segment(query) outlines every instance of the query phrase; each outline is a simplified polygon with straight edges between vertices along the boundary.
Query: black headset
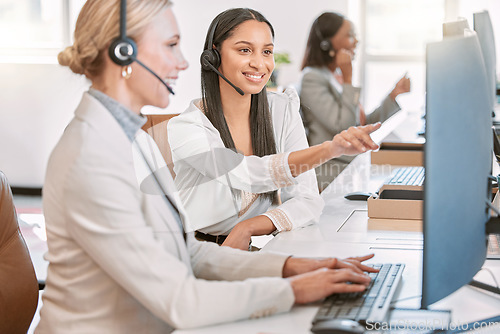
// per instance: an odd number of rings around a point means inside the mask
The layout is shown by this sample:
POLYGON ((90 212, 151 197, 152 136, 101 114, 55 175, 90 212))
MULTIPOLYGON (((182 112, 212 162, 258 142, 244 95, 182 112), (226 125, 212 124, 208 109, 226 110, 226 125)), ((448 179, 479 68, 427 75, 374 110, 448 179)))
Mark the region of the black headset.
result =
POLYGON ((319 38, 320 42, 319 46, 322 51, 327 52, 333 49, 333 47, 330 40, 323 37, 319 28, 319 17, 318 17, 313 25, 317 36, 319 38))
POLYGON ((201 65, 203 70, 208 71, 212 71, 214 66, 217 70, 220 65, 221 61, 220 55, 217 49, 213 47, 213 40, 216 28, 218 24, 218 19, 213 25, 211 29, 208 37, 208 41, 207 48, 202 53, 200 59, 201 65))
POLYGON ((137 55, 137 47, 135 42, 131 39, 126 36, 126 0, 122 0, 120 4, 120 34, 117 38, 112 41, 108 50, 108 53, 113 62, 121 66, 127 66, 133 62, 137 55))
POLYGON ((155 76, 167 89, 173 96, 174 94, 172 88, 165 83, 162 79, 147 66, 137 59, 137 45, 131 38, 127 37, 126 32, 126 6, 127 0, 121 0, 120 5, 120 34, 117 38, 112 41, 108 50, 108 54, 112 61, 116 64, 121 66, 125 66, 129 65, 135 61, 141 66, 155 76))
POLYGON ((218 18, 214 23, 209 33, 208 40, 207 48, 202 53, 200 57, 200 61, 202 70, 207 71, 213 71, 223 79, 236 90, 239 94, 243 96, 244 92, 227 79, 218 69, 221 63, 221 58, 219 53, 217 49, 213 47, 213 42, 215 31, 219 21, 218 18))

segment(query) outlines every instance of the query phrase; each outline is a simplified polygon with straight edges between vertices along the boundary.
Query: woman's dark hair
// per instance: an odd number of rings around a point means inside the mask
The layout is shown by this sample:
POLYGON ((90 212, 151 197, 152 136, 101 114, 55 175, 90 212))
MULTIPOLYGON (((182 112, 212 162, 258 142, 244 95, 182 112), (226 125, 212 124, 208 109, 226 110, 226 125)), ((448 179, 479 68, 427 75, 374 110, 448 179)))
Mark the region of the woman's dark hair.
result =
POLYGON ((325 12, 318 17, 313 23, 312 27, 311 27, 301 68, 303 69, 308 66, 317 67, 324 67, 329 65, 332 60, 328 50, 322 50, 319 45, 324 38, 328 40, 336 34, 344 21, 344 16, 331 12, 325 12))
MULTIPOLYGON (((252 94, 250 112, 250 123, 251 141, 254 155, 261 157, 267 155, 276 154, 277 151, 267 97, 267 92, 265 86, 262 91, 257 94, 252 94)), ((201 74, 202 106, 205 114, 212 124, 219 132, 225 147, 236 150, 235 145, 230 132, 223 113, 220 93, 219 78, 215 72, 202 69, 201 74)), ((231 36, 235 29, 241 24, 247 21, 252 20, 266 23, 271 31, 272 36, 274 39, 274 29, 268 20, 261 14, 254 10, 246 8, 233 8, 220 13, 212 22, 208 30, 204 46, 204 50, 212 49, 212 45, 208 45, 210 37, 210 33, 215 25, 217 25, 213 34, 213 44, 217 50, 220 50, 222 43, 231 36)), ((277 200, 277 192, 273 191, 262 195, 272 201, 277 200)))

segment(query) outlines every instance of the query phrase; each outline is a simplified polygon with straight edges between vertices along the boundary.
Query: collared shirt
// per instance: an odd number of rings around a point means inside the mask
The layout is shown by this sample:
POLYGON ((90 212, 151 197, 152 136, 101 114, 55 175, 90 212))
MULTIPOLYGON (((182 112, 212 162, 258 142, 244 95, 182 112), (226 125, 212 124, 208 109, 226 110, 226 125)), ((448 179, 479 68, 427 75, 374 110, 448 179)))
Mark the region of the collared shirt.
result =
POLYGON ((147 122, 147 118, 141 115, 135 113, 107 95, 95 89, 90 88, 88 93, 102 103, 117 121, 120 125, 131 142, 133 142, 136 134, 139 129, 147 122))
MULTIPOLYGON (((90 88, 88 93, 102 103, 106 109, 110 112, 120 125, 131 142, 134 142, 137 133, 147 121, 147 118, 141 115, 136 114, 118 102, 107 95, 95 89, 90 88)), ((169 195, 165 193, 166 202, 174 216, 183 234, 184 239, 186 242, 186 235, 184 230, 181 216, 179 211, 174 202, 170 199, 169 195)))

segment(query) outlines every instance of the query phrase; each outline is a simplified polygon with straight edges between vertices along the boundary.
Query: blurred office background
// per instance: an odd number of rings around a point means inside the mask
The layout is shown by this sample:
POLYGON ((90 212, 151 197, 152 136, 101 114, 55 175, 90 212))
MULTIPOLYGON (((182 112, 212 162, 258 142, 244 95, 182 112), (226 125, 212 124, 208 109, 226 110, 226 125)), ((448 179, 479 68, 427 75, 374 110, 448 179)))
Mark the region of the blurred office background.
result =
MULTIPOLYGON (((147 107, 144 113, 178 113, 183 111, 191 100, 200 96, 200 69, 199 58, 209 23, 219 12, 232 7, 250 7, 262 12, 274 26, 276 34, 275 51, 289 53, 291 63, 282 66, 277 80, 280 86, 294 85, 300 81, 300 66, 309 29, 315 18, 324 11, 335 11, 344 14, 354 22, 359 41, 355 61, 354 84, 363 86, 362 100, 367 112, 371 111, 392 88, 396 81, 407 72, 412 81, 412 93, 397 98, 404 109, 422 111, 424 106, 425 74, 425 44, 442 39, 442 23, 464 16, 472 29, 472 12, 489 9, 495 32, 500 31, 500 1, 490 0, 319 0, 309 1, 287 0, 175 0, 173 8, 179 22, 182 50, 190 65, 187 71, 182 72, 175 88, 176 94, 167 111, 147 107)), ((48 156, 70 119, 83 91, 90 85, 85 79, 57 65, 57 53, 71 42, 75 21, 84 0, 0 0, 0 170, 4 171, 13 187, 38 189, 42 187, 48 156)), ((497 32, 497 50, 500 45, 497 32)))

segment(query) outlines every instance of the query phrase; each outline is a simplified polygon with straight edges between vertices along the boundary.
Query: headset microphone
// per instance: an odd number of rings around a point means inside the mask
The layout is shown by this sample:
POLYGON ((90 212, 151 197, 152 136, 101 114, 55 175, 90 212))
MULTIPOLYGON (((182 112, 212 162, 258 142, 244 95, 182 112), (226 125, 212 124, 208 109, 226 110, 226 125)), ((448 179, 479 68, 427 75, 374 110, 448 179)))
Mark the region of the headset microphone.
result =
POLYGON ((137 59, 137 47, 135 42, 131 39, 126 36, 126 0, 121 0, 120 5, 120 36, 112 41, 108 50, 109 57, 111 58, 114 63, 121 66, 125 66, 129 65, 134 62, 134 61, 156 77, 167 89, 173 96, 174 94, 172 88, 165 83, 160 77, 144 64, 137 59))
POLYGON ((240 88, 236 86, 231 82, 220 72, 211 64, 209 60, 205 59, 203 59, 203 55, 202 53, 201 61, 202 65, 205 65, 202 67, 207 67, 209 68, 217 74, 223 79, 236 90, 239 94, 243 96, 245 94, 244 93, 240 88))
POLYGON ((220 59, 220 55, 217 49, 213 48, 213 41, 215 30, 218 24, 218 19, 213 25, 210 31, 208 39, 207 49, 203 51, 200 58, 200 62, 203 70, 208 71, 213 71, 223 79, 236 90, 239 94, 243 96, 244 92, 239 88, 232 83, 217 69, 220 65, 221 61, 220 59))
POLYGON ((171 87, 166 84, 157 74, 144 64, 140 61, 137 58, 133 57, 133 61, 134 61, 145 69, 153 75, 159 80, 161 81, 161 82, 166 88, 170 93, 170 94, 175 95, 175 94, 171 87))

